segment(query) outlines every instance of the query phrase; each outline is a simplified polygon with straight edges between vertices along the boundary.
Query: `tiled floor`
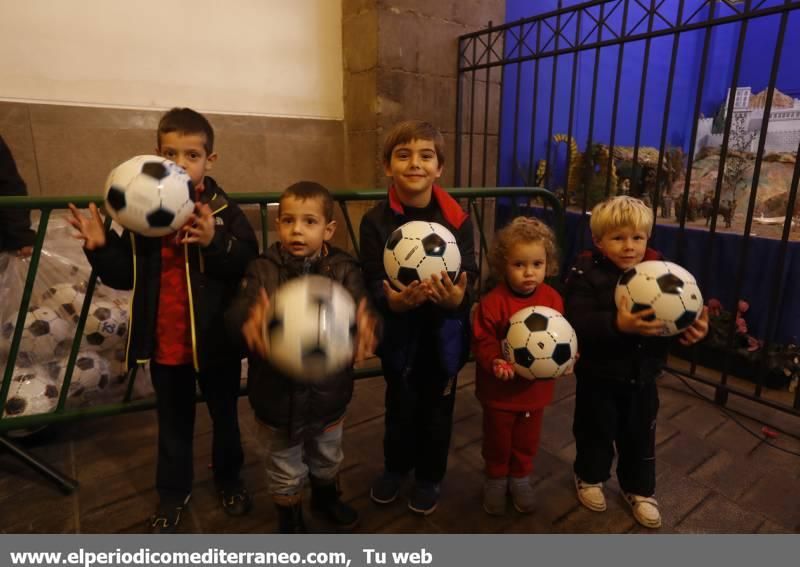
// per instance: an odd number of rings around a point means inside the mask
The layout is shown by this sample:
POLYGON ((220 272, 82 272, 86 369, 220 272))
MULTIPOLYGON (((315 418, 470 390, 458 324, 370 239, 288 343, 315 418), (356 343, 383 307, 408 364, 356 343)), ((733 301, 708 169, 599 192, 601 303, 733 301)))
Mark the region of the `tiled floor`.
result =
MULTIPOLYGON (((532 480, 540 505, 528 516, 511 511, 504 517, 489 517, 482 511, 480 500, 482 473, 480 407, 473 395, 471 366, 463 372, 458 396, 449 468, 438 511, 425 519, 410 514, 403 498, 386 507, 375 506, 368 498, 369 483, 382 468, 383 379, 360 380, 348 414, 345 439, 345 461, 341 477, 344 498, 360 511, 359 532, 411 532, 616 533, 648 531, 636 525, 613 479, 607 484, 608 510, 601 514, 590 512, 577 503, 572 482, 571 463, 575 452, 570 419, 574 404, 574 381, 565 378, 558 383, 556 401, 546 411, 542 441, 532 480)), ((800 532, 800 457, 775 450, 743 430, 726 412, 691 393, 676 377, 666 376, 661 381, 657 456, 658 460, 657 494, 665 520, 661 533, 769 533, 800 532)), ((141 531, 155 504, 154 480, 155 416, 151 411, 75 423, 50 433, 28 450, 80 482, 80 489, 68 496, 7 453, 0 456, 0 532, 112 533, 141 531)), ((199 533, 266 533, 276 530, 275 513, 267 494, 257 429, 246 399, 242 398, 239 405, 246 456, 244 477, 256 504, 250 516, 239 519, 227 518, 218 505, 208 469, 210 446, 209 420, 203 408, 199 406, 196 439, 196 484, 184 531, 199 533)), ((774 443, 800 453, 800 419, 731 398, 730 407, 748 415, 756 415, 784 431, 774 443)), ((737 414, 736 419, 752 431, 759 432, 763 423, 737 414)), ((312 530, 325 531, 326 526, 309 519, 312 530)), ((711 390, 695 385, 706 396, 711 390)))

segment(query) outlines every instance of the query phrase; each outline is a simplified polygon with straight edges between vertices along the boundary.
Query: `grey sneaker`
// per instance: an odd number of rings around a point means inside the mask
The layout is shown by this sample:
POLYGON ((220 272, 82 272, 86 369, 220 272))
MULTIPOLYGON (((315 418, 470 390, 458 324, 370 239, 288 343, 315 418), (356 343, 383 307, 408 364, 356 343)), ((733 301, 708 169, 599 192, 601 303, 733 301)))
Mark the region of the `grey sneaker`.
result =
POLYGON ((534 509, 535 502, 534 491, 527 476, 522 478, 511 478, 509 482, 513 505, 518 512, 523 513, 529 513, 534 509))
POLYGON ((484 483, 483 488, 483 507, 486 513, 493 515, 503 515, 506 511, 506 503, 508 488, 508 478, 487 478, 484 483))

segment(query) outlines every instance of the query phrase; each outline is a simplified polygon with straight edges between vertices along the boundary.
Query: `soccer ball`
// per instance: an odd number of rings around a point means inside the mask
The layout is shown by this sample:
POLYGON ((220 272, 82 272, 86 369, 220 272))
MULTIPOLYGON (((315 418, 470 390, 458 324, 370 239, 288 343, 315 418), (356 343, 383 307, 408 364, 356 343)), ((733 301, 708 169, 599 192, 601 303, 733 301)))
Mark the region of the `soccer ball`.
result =
POLYGON ((122 310, 114 302, 99 300, 92 304, 84 326, 85 346, 89 351, 97 351, 117 348, 123 345, 127 335, 128 323, 127 311, 122 310))
MULTIPOLYGON (((27 313, 19 347, 18 364, 28 360, 24 365, 29 366, 31 362, 40 362, 49 360, 68 351, 74 335, 74 325, 72 321, 66 320, 53 310, 46 307, 32 306, 27 313)), ((2 326, 0 330, 0 349, 5 353, 10 349, 10 345, 15 329, 17 314, 15 313, 2 326)))
POLYGON ((40 296, 40 304, 54 311, 64 318, 77 322, 83 303, 85 297, 86 285, 85 281, 77 284, 63 283, 54 285, 43 292, 40 296))
POLYGON ((4 416, 11 417, 16 417, 46 413, 54 410, 57 405, 59 393, 58 388, 45 369, 37 365, 27 368, 15 368, 11 380, 11 384, 4 410, 4 416))
POLYGON ((461 256, 455 237, 447 228, 435 222, 411 221, 397 228, 390 236, 385 244, 383 261, 385 270, 390 280, 398 289, 402 289, 415 281, 423 281, 443 271, 447 272, 454 283, 460 270, 461 256))
POLYGON ((502 346, 506 360, 514 365, 516 374, 529 380, 540 379, 552 379, 572 372, 578 351, 577 335, 567 320, 555 309, 542 306, 534 306, 525 308, 517 312, 510 318, 508 332, 502 346))
POLYGON ((108 363, 95 352, 84 352, 77 357, 74 367, 69 390, 69 398, 83 402, 103 393, 111 384, 111 377, 108 363))
POLYGON ((342 370, 351 364, 353 359, 356 329, 356 314, 355 303, 349 292, 342 286, 329 278, 313 275, 290 280, 280 287, 271 300, 271 309, 264 325, 263 332, 270 347, 270 362, 288 375, 300 381, 318 381, 342 370))
POLYGON ((618 307, 623 298, 627 298, 629 310, 633 313, 653 307, 655 314, 650 320, 657 319, 665 324, 664 336, 671 336, 679 334, 691 325, 701 314, 703 306, 703 299, 694 277, 691 273, 676 264, 665 261, 645 261, 626 271, 620 278, 615 291, 615 300, 618 307))
POLYGON ((194 208, 194 187, 189 176, 183 169, 173 162, 161 157, 149 155, 135 156, 113 169, 106 182, 106 193, 105 197, 106 209, 112 218, 127 229, 144 236, 157 237, 175 232, 186 223, 194 208))

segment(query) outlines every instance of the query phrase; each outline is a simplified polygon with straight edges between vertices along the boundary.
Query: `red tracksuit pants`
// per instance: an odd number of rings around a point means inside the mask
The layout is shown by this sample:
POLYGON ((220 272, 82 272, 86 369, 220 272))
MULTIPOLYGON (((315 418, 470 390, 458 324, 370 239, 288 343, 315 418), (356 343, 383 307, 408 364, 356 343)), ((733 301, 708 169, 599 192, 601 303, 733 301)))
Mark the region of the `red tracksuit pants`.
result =
POLYGON ((533 460, 539 445, 543 412, 543 408, 526 412, 507 411, 495 409, 484 406, 483 421, 483 445, 482 452, 486 467, 486 473, 489 478, 521 478, 529 476, 533 468, 533 460))

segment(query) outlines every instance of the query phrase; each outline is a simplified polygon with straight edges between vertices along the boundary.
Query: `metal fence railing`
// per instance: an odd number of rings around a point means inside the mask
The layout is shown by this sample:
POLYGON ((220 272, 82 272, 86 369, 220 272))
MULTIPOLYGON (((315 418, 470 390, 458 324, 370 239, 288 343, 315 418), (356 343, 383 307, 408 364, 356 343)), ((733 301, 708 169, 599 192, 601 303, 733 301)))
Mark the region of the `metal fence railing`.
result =
MULTIPOLYGON (((66 400, 82 341, 84 329, 98 277, 93 271, 89 278, 61 382, 57 407, 50 413, 0 418, 0 443, 39 470, 52 478, 68 491, 74 489, 75 483, 37 460, 6 439, 2 434, 13 430, 33 428, 83 419, 151 409, 155 407, 154 399, 131 399, 137 374, 135 368, 129 372, 124 395, 117 401, 80 408, 66 408, 66 400)), ((5 368, 0 376, 0 408, 5 408, 19 349, 27 312, 29 308, 52 211, 66 208, 70 202, 83 209, 91 203, 102 204, 102 198, 81 197, 65 198, 0 197, 0 208, 39 210, 39 218, 34 249, 29 265, 5 368)), ((493 227, 488 227, 482 212, 486 210, 485 200, 512 195, 543 199, 552 209, 554 228, 558 234, 563 234, 564 220, 560 203, 550 192, 535 188, 479 188, 475 189, 454 189, 449 192, 469 210, 479 238, 479 254, 481 258, 485 256, 493 227)), ((334 198, 344 219, 350 245, 358 256, 359 245, 348 204, 357 201, 375 201, 385 197, 385 190, 335 193, 334 198)), ((280 193, 240 194, 230 196, 243 207, 257 206, 260 214, 260 235, 263 248, 269 244, 268 205, 279 201, 280 193)), ((355 377, 362 378, 382 375, 380 366, 358 369, 355 377)))

